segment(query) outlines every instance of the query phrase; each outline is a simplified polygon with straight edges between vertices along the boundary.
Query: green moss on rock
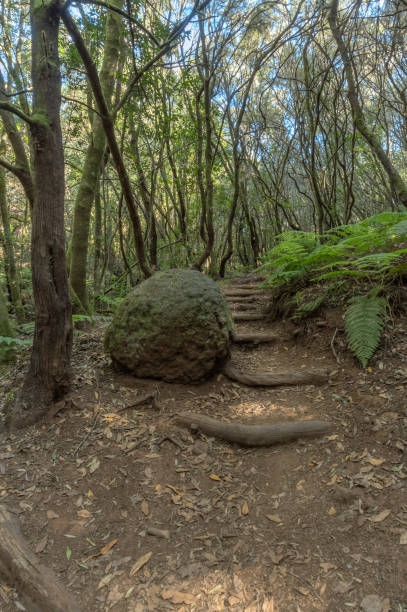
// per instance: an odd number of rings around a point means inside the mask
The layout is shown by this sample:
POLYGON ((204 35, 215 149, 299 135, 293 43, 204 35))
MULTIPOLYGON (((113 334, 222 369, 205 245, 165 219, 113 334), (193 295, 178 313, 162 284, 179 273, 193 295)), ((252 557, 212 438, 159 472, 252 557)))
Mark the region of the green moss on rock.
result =
POLYGON ((119 306, 105 335, 105 347, 114 362, 136 376, 157 378, 172 382, 191 382, 203 379, 219 369, 229 357, 232 328, 232 317, 225 299, 215 282, 199 272, 192 270, 171 270, 163 272, 159 272, 135 288, 119 306))

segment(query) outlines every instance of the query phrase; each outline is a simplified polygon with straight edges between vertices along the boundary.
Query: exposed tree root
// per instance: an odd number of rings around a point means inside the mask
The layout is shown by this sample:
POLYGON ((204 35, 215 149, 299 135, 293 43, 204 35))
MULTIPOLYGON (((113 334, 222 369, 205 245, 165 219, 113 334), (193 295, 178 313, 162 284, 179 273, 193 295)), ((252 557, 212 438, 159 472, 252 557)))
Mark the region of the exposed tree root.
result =
POLYGON ((256 312, 238 313, 240 312, 236 313, 232 313, 232 317, 233 321, 252 321, 261 320, 265 319, 264 314, 256 312))
POLYGON ((4 505, 0 505, 0 573, 7 579, 9 583, 15 586, 24 605, 29 612, 79 612, 79 609, 71 595, 61 586, 52 570, 41 565, 38 559, 31 550, 21 534, 20 527, 17 519, 8 511, 4 505))
POLYGON ((192 429, 198 429, 205 434, 219 438, 245 446, 267 446, 292 440, 302 437, 310 437, 324 434, 332 430, 333 426, 331 423, 322 421, 307 421, 287 423, 277 423, 270 425, 245 425, 237 423, 229 423, 218 421, 214 419, 203 415, 192 413, 182 413, 177 416, 177 422, 192 429))
POLYGON ((249 386, 267 386, 272 387, 276 386, 318 384, 322 384, 328 380, 328 371, 298 372, 285 372, 281 373, 273 372, 263 372, 249 373, 240 371, 228 362, 223 368, 222 373, 229 378, 236 381, 249 386))
POLYGON ((259 332, 253 333, 249 333, 243 332, 245 333, 234 333, 232 338, 234 343, 241 343, 243 344, 248 343, 256 344, 272 342, 276 341, 279 337, 278 335, 269 333, 263 333, 259 332))

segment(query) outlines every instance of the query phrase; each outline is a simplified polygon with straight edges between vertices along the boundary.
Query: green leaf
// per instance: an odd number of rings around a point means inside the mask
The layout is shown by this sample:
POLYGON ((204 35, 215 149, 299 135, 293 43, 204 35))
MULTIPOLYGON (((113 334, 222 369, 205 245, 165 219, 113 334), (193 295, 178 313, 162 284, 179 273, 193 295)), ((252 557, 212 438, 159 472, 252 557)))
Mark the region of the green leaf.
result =
POLYGON ((345 328, 348 342, 351 349, 364 367, 366 367, 368 361, 373 355, 379 344, 387 306, 387 300, 381 297, 371 296, 360 296, 353 299, 351 304, 347 309, 345 315, 345 328))
POLYGON ((66 548, 66 557, 68 561, 70 560, 72 552, 70 548, 69 547, 68 545, 66 548))

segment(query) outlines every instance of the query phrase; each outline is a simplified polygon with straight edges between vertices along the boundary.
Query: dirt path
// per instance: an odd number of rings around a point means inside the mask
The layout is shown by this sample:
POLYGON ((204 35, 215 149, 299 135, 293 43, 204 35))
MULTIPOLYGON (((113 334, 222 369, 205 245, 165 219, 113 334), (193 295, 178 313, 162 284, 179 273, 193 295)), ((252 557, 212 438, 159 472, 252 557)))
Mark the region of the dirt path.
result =
MULTIPOLYGON (((202 384, 189 386, 137 379, 114 373, 103 351, 101 325, 76 337, 74 358, 75 388, 70 400, 50 424, 32 428, 1 442, 0 454, 0 500, 19 514, 25 536, 43 564, 51 567, 76 598, 82 611, 142 612, 166 610, 296 612, 353 610, 407 612, 407 413, 405 404, 407 323, 400 320, 370 368, 362 371, 344 348, 341 316, 332 311, 307 328, 280 324, 268 325, 264 319, 236 322, 236 332, 265 332, 277 335, 278 341, 252 346, 237 343, 233 349, 232 363, 247 371, 265 370, 294 371, 325 368, 333 372, 328 383, 318 387, 251 388, 219 376, 202 384), (217 440, 200 438, 175 425, 174 414, 190 410, 229 422, 259 423, 313 419, 333 421, 335 428, 333 435, 266 448, 246 449, 217 440), (132 408, 138 399, 153 393, 155 398, 132 408)), ((261 312, 266 298, 252 295, 227 298, 234 304, 253 303, 253 310, 233 306, 233 312, 261 312)), ((0 611, 17 610, 18 598, 14 591, 4 584, 0 585, 0 611)))

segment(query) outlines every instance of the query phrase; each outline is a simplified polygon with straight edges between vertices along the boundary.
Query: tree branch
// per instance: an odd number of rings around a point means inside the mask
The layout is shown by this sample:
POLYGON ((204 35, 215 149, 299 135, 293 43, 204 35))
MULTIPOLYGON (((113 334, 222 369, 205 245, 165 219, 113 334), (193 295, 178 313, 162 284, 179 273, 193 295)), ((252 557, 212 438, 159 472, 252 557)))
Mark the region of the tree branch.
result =
POLYGON ((201 11, 209 4, 211 0, 205 0, 200 4, 196 1, 195 5, 191 12, 174 27, 167 40, 162 46, 161 50, 146 64, 138 71, 131 81, 122 97, 122 98, 116 106, 113 112, 113 117, 120 110, 129 98, 134 87, 144 73, 148 71, 158 60, 169 52, 174 48, 173 41, 179 36, 186 26, 192 19, 196 13, 201 11))
POLYGON ((10 164, 5 160, 1 158, 0 159, 0 166, 1 166, 11 172, 16 176, 19 177, 19 169, 11 164, 10 164))
POLYGON ((100 0, 77 0, 73 3, 86 4, 91 4, 103 7, 107 9, 117 13, 126 19, 132 22, 150 38, 159 49, 162 45, 155 37, 145 26, 132 16, 128 13, 114 6, 107 2, 100 0))
POLYGON ((4 101, 0 101, 0 110, 6 111, 12 113, 17 116, 21 119, 23 120, 31 126, 35 125, 35 121, 30 117, 27 115, 17 107, 9 103, 4 101))
POLYGON ((6 91, 0 89, 0 95, 4 96, 5 97, 10 98, 26 94, 27 93, 32 93, 33 90, 31 89, 26 89, 16 92, 11 93, 7 93, 6 91))

